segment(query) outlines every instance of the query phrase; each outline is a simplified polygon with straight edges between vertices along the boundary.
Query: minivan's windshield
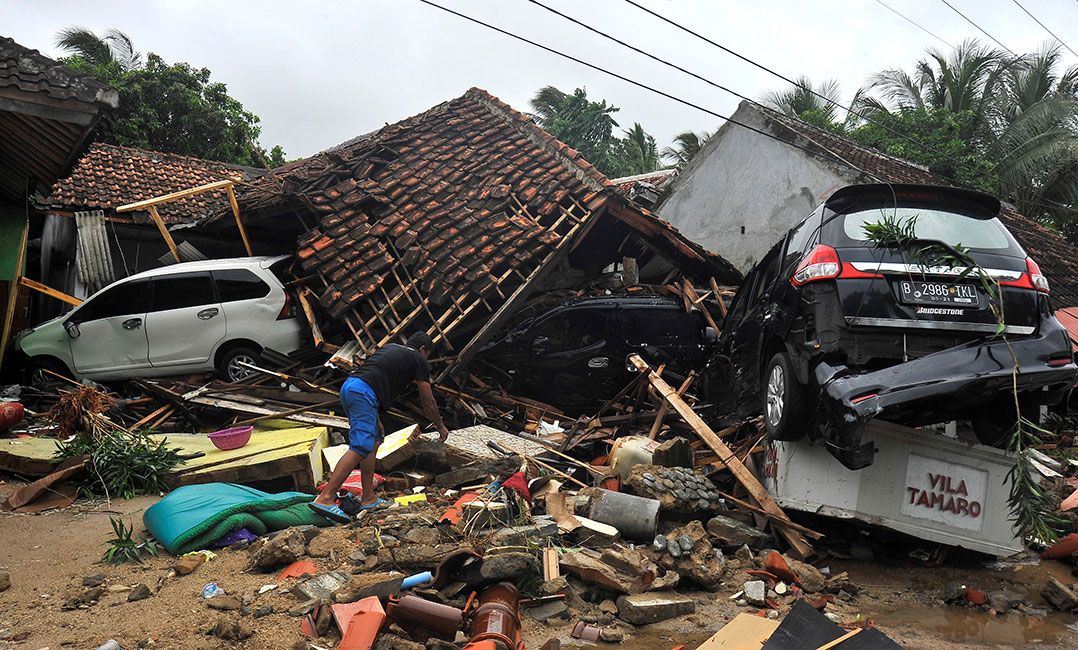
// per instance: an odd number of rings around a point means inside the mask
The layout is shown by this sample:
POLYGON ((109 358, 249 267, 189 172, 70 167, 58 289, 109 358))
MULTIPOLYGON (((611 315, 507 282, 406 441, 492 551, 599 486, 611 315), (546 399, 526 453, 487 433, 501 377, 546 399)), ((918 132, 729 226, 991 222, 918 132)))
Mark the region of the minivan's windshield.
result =
POLYGON ((853 212, 842 216, 844 233, 851 245, 870 244, 864 225, 878 223, 887 217, 904 226, 912 220, 915 234, 920 239, 940 241, 953 246, 959 245, 972 249, 1006 251, 1014 246, 1013 240, 997 218, 979 218, 949 211, 920 207, 886 207, 853 212))

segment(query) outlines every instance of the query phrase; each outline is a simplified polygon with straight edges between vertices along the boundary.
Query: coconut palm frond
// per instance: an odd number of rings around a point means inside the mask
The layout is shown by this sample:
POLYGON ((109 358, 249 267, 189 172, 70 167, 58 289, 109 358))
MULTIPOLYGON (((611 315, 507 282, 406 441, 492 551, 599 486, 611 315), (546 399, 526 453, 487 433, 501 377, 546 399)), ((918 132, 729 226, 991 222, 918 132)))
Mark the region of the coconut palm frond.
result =
POLYGON ((142 57, 141 53, 135 50, 133 43, 129 36, 123 32, 114 28, 110 28, 103 39, 109 46, 112 51, 114 59, 126 70, 130 70, 140 67, 142 63, 142 57))
POLYGON ((107 42, 100 38, 93 32, 81 26, 73 26, 58 31, 56 38, 56 46, 62 50, 81 57, 93 65, 105 65, 113 62, 112 50, 107 42))
POLYGON ((536 115, 538 116, 540 124, 548 122, 555 118, 568 95, 556 87, 547 85, 539 89, 529 102, 536 115))

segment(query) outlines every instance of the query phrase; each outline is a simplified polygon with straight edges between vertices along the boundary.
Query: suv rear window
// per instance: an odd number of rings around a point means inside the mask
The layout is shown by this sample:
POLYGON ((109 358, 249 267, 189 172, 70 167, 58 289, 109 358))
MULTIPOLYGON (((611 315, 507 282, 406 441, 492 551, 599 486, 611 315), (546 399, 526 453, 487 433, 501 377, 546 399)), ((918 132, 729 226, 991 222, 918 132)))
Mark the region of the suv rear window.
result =
POLYGON ((913 222, 915 235, 920 239, 941 241, 952 246, 960 245, 972 249, 1018 254, 1017 245, 999 220, 993 217, 979 217, 950 211, 921 207, 888 207, 852 212, 837 218, 842 220, 842 233, 847 241, 842 246, 870 246, 865 225, 880 222, 887 217, 902 225, 913 222))
POLYGON ((270 287, 260 278, 250 271, 245 269, 225 269, 221 270, 213 270, 212 275, 216 284, 221 302, 227 302, 263 298, 270 292, 270 287))

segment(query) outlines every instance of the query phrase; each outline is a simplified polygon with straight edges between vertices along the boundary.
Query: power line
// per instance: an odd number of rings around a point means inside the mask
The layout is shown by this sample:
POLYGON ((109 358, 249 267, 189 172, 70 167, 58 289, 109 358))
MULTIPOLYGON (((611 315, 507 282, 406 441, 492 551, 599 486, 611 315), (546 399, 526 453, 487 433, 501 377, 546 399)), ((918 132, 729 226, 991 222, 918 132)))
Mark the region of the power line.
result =
POLYGON ((1002 48, 1008 52, 1013 56, 1017 56, 1013 51, 1008 48, 964 14, 946 0, 939 0, 964 19, 983 34, 993 41, 1002 48))
POLYGON ((876 2, 908 22, 912 24, 919 29, 930 35, 953 49, 957 49, 953 44, 939 36, 885 3, 881 0, 876 0, 876 2))
MULTIPOLYGON (((423 3, 440 10, 497 32, 592 69, 648 91, 698 110, 712 116, 737 125, 780 143, 806 152, 813 156, 817 153, 806 148, 778 137, 702 106, 604 68, 524 37, 505 30, 491 24, 440 5, 430 0, 418 0, 423 3)), ((826 152, 845 164, 853 165, 825 147, 820 147, 826 152)), ((885 182, 877 177, 880 181, 885 182)))
MULTIPOLYGON (((725 86, 700 75, 617 38, 579 20, 565 14, 536 0, 528 1, 564 19, 647 57, 668 67, 672 68, 748 102, 767 112, 773 112, 773 110, 757 101, 725 86)), ((851 107, 847 107, 832 99, 794 81, 789 81, 794 85, 810 91, 833 105, 844 109, 871 124, 924 149, 945 158, 947 154, 934 149, 928 145, 872 119, 867 115, 856 111, 851 107)), ((804 122, 796 116, 786 116, 798 121, 804 122)))
MULTIPOLYGON (((644 6, 633 0, 623 0, 627 3, 646 13, 727 53, 753 66, 808 92, 832 105, 842 108, 889 132, 940 156, 946 160, 961 163, 962 161, 946 154, 928 145, 876 122, 845 105, 817 92, 810 87, 801 84, 788 77, 765 66, 695 31, 644 6)), ((1048 205, 1034 201, 1029 204, 1049 210, 1061 208, 1074 212, 1075 208, 1044 199, 1054 205, 1048 205)), ((1006 187, 1001 179, 1001 187, 1006 187)), ((855 164, 850 167, 858 168, 855 164)))
POLYGON ((1017 6, 1048 33, 1058 42, 1074 55, 1078 57, 1078 54, 1065 42, 1061 39, 1029 11, 1017 0, 1012 0, 1017 6))

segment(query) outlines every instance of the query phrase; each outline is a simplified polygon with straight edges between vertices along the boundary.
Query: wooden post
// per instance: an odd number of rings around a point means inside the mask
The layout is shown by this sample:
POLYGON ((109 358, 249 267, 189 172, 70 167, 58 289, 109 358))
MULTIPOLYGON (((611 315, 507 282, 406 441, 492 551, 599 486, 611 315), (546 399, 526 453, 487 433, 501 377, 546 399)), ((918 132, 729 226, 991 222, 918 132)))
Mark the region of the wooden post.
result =
MULTIPOLYGON (((655 440, 660 429, 669 407, 665 400, 658 406, 654 422, 648 436, 650 440, 655 440)), ((677 390, 677 396, 683 395, 695 377, 695 371, 691 371, 679 388, 677 390)))
POLYGON ((714 296, 718 303, 721 317, 725 320, 727 315, 727 309, 720 292, 719 285, 714 277, 709 277, 710 283, 714 296))
MULTIPOLYGON (((693 304, 698 304, 698 295, 688 279, 683 278, 683 290, 693 304)), ((721 329, 714 319, 705 305, 700 305, 700 309, 709 325, 714 329, 716 335, 721 334, 721 329)))
POLYGON ((623 285, 626 287, 631 287, 639 284, 639 269, 636 257, 623 257, 622 261, 623 285))
POLYGON ((253 256, 252 250, 241 217, 239 206, 234 191, 233 186, 230 182, 226 188, 227 194, 244 247, 248 256, 253 256))
MULTIPOLYGON (((665 381, 655 373, 639 355, 633 354, 628 358, 634 367, 643 372, 647 372, 650 383, 702 440, 710 448, 715 452, 734 477, 769 516, 780 521, 788 521, 788 517, 773 499, 756 477, 737 457, 721 439, 665 381)), ((801 560, 811 556, 814 550, 800 533, 780 525, 779 532, 790 544, 792 552, 801 560)))
POLYGON ((9 293, 7 297, 7 303, 3 318, 2 333, 0 333, 0 361, 2 361, 10 339, 15 315, 15 311, 25 260, 27 242, 28 238, 29 220, 27 219, 22 230, 12 279, 9 283, 9 293))
POLYGON ((316 318, 315 314, 306 294, 309 292, 313 294, 310 289, 305 287, 302 291, 297 291, 297 296, 302 310, 307 318, 311 331, 315 347, 321 349, 324 343, 324 339, 316 318))
POLYGON ((181 259, 177 247, 163 220, 156 209, 156 205, 151 204, 146 206, 152 219, 158 228, 176 261, 180 263, 181 259))

